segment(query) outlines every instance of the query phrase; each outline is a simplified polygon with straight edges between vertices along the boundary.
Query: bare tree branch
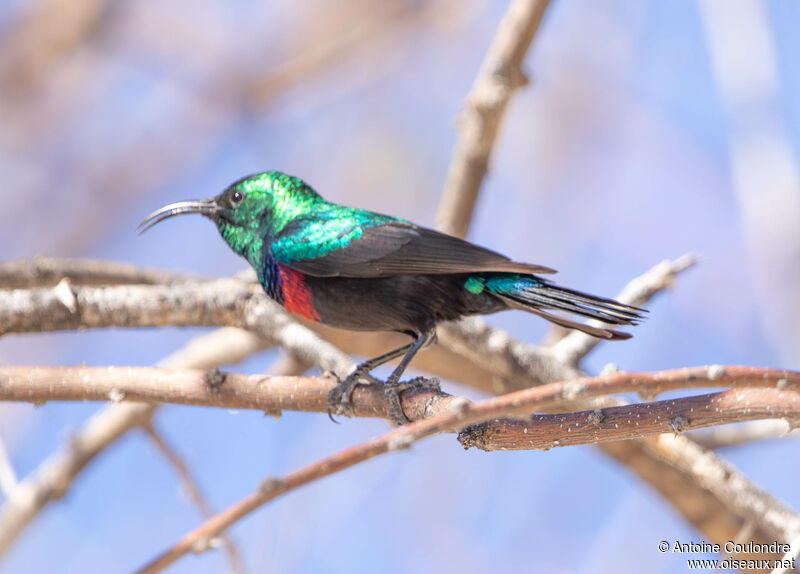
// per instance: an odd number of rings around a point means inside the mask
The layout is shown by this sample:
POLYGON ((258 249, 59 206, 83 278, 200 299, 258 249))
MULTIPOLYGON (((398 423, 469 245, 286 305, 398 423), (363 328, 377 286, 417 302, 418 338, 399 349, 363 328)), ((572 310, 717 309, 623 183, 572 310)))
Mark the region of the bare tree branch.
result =
MULTIPOLYGON (((137 403, 111 405, 94 414, 63 448, 43 461, 35 471, 21 482, 18 490, 24 494, 7 501, 0 509, 0 557, 4 554, 31 521, 52 501, 60 499, 67 491, 84 468, 102 452, 133 428, 148 424, 157 409, 156 405, 137 403)), ((174 353, 161 362, 165 367, 210 369, 220 365, 240 362, 253 351, 252 338, 236 337, 243 332, 237 329, 235 333, 225 333, 226 329, 221 329, 193 340, 183 349, 174 353)))
POLYGON ((18 485, 18 480, 12 464, 9 457, 4 443, 0 437, 0 492, 2 492, 6 499, 10 499, 14 497, 14 492, 18 485))
POLYGON ((773 389, 742 389, 705 395, 556 415, 535 415, 526 420, 514 419, 502 419, 473 426, 463 430, 458 438, 465 449, 476 447, 484 451, 505 450, 548 450, 555 447, 625 440, 671 432, 675 433, 733 422, 778 418, 792 420, 795 427, 800 421, 800 395, 794 392, 784 392, 773 389))
POLYGON ((752 421, 730 426, 718 427, 692 433, 688 435, 694 442, 705 448, 713 450, 730 447, 738 446, 754 442, 791 436, 795 436, 791 426, 786 420, 763 420, 759 421, 752 421))
MULTIPOLYGON (((618 300, 634 306, 642 306, 657 294, 671 287, 677 275, 693 266, 697 261, 696 257, 689 253, 673 261, 665 260, 653 267, 646 273, 629 282, 618 296, 618 300)), ((552 353, 561 361, 567 364, 575 365, 598 345, 601 340, 576 330, 572 330, 551 346, 552 353)), ((600 321, 591 320, 587 323, 594 326, 603 325, 600 321)))
MULTIPOLYGON (((175 470, 181 480, 184 489, 192 501, 200 510, 204 518, 211 518, 214 514, 210 505, 201 492, 196 482, 192 476, 184 460, 177 452, 150 423, 143 427, 146 433, 158 450, 175 470)), ((238 551, 228 534, 221 534, 220 538, 228 556, 231 571, 235 574, 244 574, 245 570, 238 551)))
POLYGON ((494 142, 498 134, 513 91, 526 83, 521 68, 522 62, 541 22, 549 0, 514 0, 509 7, 498 29, 486 55, 465 108, 460 119, 460 135, 449 170, 436 222, 437 228, 447 233, 461 237, 466 236, 482 181, 487 171, 494 142))
POLYGON ((355 368, 352 359, 289 317, 282 308, 271 300, 259 285, 232 279, 222 279, 205 282, 189 282, 171 285, 92 287, 73 286, 62 280, 55 288, 5 291, 0 290, 0 334, 42 332, 69 329, 84 329, 117 326, 134 327, 177 326, 227 326, 244 328, 268 340, 277 342, 302 359, 319 364, 322 368, 344 374, 355 368))
POLYGON ((62 259, 43 257, 0 263, 0 289, 24 289, 54 285, 66 278, 73 285, 97 286, 102 285, 137 284, 160 284, 165 285, 195 279, 185 275, 140 267, 132 264, 86 259, 62 259))
MULTIPOLYGON (((468 355, 462 356, 447 349, 446 325, 440 332, 444 344, 422 353, 414 365, 489 391, 500 392, 556 380, 564 380, 581 376, 581 372, 550 357, 540 349, 515 342, 504 333, 490 328, 477 318, 465 324, 471 324, 470 334, 473 338, 468 355), (517 350, 511 354, 502 349, 518 345, 517 350)), ((650 459, 652 449, 647 450, 631 441, 620 444, 605 444, 600 447, 619 460, 640 466, 631 469, 648 480, 691 520, 692 511, 679 497, 686 497, 688 492, 694 492, 697 499, 703 499, 709 509, 714 508, 720 517, 727 516, 724 520, 695 523, 701 530, 709 524, 731 523, 742 519, 732 516, 725 502, 706 489, 699 489, 690 473, 670 469, 663 459, 650 459), (683 488, 677 489, 666 483, 667 477, 673 481, 680 480, 683 488), (662 467, 660 472, 648 472, 654 466, 662 467)), ((351 352, 374 356, 394 343, 393 336, 358 334, 316 326, 316 330, 351 352)), ((725 540, 729 530, 712 532, 703 530, 711 540, 725 540)), ((195 316, 201 315, 209 303, 187 312, 195 316)), ((213 298, 219 295, 212 290, 208 294, 213 298)))
POLYGON ((0 510, 0 555, 1 557, 19 534, 48 503, 62 497, 70 487, 74 478, 100 452, 134 426, 144 424, 148 421, 151 411, 144 405, 119 405, 118 415, 112 417, 95 415, 86 424, 61 451, 51 456, 31 475, 21 481, 15 491, 14 497, 6 502, 0 510))
MULTIPOLYGON (((417 421, 388 433, 380 437, 321 460, 279 479, 267 479, 260 489, 192 531, 172 547, 140 570, 140 574, 159 572, 193 549, 204 549, 207 545, 207 540, 223 531, 264 504, 289 491, 379 455, 402 448, 409 448, 413 443, 430 436, 491 418, 532 410, 539 404, 546 404, 569 390, 571 382, 525 390, 476 403, 458 398, 450 398, 446 407, 433 417, 417 421)), ((772 506, 781 508, 780 519, 773 516, 767 519, 768 526, 776 533, 776 539, 784 540, 787 530, 800 533, 800 518, 763 492, 757 492, 757 499, 762 503, 768 497, 772 506)), ((770 389, 748 389, 715 394, 716 399, 724 397, 725 404, 746 413, 746 406, 736 399, 736 393, 756 392, 770 394, 774 400, 781 393, 790 399, 792 406, 789 410, 794 418, 800 414, 800 396, 793 392, 770 389)), ((581 387, 602 392, 602 387, 613 387, 621 384, 620 380, 599 378, 584 381, 581 387)), ((627 420, 626 428, 636 431, 640 425, 647 434, 656 430, 642 424, 634 417, 627 420)), ((774 373, 765 379, 759 378, 760 383, 768 380, 773 384, 786 377, 772 379, 774 373)), ((561 436, 568 437, 571 433, 565 425, 561 425, 561 436)), ((687 384, 695 381, 685 371, 683 375, 687 384)), ((660 387, 659 373, 649 375, 660 387)), ((641 376, 629 377, 628 382, 642 381, 641 376)), ((800 379, 800 373, 792 373, 794 384, 800 379)), ((678 378, 669 376, 665 379, 668 385, 678 378)), ((692 397, 684 400, 701 399, 705 397, 692 397)), ((589 392, 576 387, 578 393, 589 392)), ((587 420, 587 415, 582 412, 582 418, 587 420)), ((548 446, 560 446, 552 443, 548 446)))
MULTIPOLYGON (((800 395, 800 372, 733 366, 712 366, 648 373, 619 373, 543 385, 503 395, 492 401, 506 415, 527 415, 537 409, 555 408, 564 402, 634 391, 651 396, 670 390, 715 387, 734 387, 734 391, 658 402, 599 409, 587 412, 534 416, 526 420, 494 420, 465 430, 459 438, 465 447, 476 446, 485 450, 538 449, 564 445, 596 443, 640 437, 666 432, 678 432, 719 424, 765 418, 784 418, 796 425, 800 395)), ((327 396, 337 381, 322 377, 273 376, 269 377, 193 370, 173 370, 137 367, 0 367, 0 400, 18 400, 40 403, 53 400, 128 400, 262 410, 271 414, 279 414, 283 410, 327 412, 327 396)), ((431 391, 403 392, 402 404, 410 420, 429 418, 449 409, 454 402, 463 403, 465 399, 431 391)), ((390 418, 381 385, 362 385, 352 397, 355 416, 390 418)))

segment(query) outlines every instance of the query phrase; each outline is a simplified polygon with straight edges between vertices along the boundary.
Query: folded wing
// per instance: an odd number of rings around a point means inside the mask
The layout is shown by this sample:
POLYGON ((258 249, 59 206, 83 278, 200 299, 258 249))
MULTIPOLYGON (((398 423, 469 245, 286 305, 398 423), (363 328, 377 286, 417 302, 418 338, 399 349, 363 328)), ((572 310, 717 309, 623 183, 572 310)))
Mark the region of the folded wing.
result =
POLYGON ((406 222, 371 213, 380 220, 363 221, 357 224, 341 219, 304 221, 296 219, 282 231, 273 243, 273 254, 279 262, 308 275, 323 277, 376 277, 407 274, 441 274, 487 272, 505 272, 527 274, 556 273, 553 269, 537 265, 515 262, 501 254, 470 243, 464 240, 406 222))

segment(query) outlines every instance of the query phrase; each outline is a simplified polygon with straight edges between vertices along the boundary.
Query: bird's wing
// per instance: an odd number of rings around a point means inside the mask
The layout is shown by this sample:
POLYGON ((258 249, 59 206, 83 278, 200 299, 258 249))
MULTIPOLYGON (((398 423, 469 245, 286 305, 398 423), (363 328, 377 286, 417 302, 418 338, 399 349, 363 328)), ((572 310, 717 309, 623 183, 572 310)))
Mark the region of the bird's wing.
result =
POLYGON ((358 221, 350 217, 325 219, 295 219, 275 239, 272 244, 273 254, 278 262, 311 276, 374 277, 408 274, 439 274, 485 272, 540 273, 556 273, 551 269, 543 266, 514 262, 500 254, 455 237, 415 225, 405 221, 358 210, 359 214, 371 216, 358 221))

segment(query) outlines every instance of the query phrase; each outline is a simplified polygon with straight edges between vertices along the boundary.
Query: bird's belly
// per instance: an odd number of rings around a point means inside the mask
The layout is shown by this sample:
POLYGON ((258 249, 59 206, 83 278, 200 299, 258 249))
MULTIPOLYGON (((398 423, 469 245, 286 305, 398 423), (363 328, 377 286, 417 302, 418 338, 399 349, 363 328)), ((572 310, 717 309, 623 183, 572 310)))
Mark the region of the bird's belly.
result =
POLYGON ((307 277, 306 284, 313 295, 314 306, 324 324, 351 330, 421 332, 433 328, 438 321, 454 319, 467 314, 494 311, 480 305, 470 304, 471 300, 478 299, 463 288, 464 277, 450 275, 399 275, 379 278, 307 277))

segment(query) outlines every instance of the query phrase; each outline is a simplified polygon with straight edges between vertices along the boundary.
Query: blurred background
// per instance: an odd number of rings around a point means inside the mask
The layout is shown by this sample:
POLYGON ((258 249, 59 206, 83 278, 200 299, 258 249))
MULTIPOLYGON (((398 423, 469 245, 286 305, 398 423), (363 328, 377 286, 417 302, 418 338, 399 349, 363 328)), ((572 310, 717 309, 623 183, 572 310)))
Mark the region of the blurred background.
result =
MULTIPOLYGON (((432 225, 456 137, 457 118, 507 3, 494 0, 237 2, 32 1, 5 0, 0 9, 0 260, 40 255, 102 258, 217 277, 245 268, 203 218, 177 218, 138 238, 134 228, 145 215, 170 201, 214 196, 236 178, 272 168, 303 177, 327 198, 432 225)), ((594 373, 611 361, 630 371, 719 363, 800 369, 800 182, 797 165, 800 141, 800 3, 788 1, 552 1, 524 66, 532 82, 512 98, 469 238, 520 260, 556 267, 562 284, 608 296, 660 260, 697 252, 702 262, 650 305, 650 317, 629 342, 601 346, 584 365, 594 373)), ((684 572, 685 559, 656 551, 659 540, 701 540, 700 535, 645 485, 592 447, 509 453, 463 452, 452 436, 442 436, 349 470, 281 498, 231 529, 249 572, 481 571, 612 572, 625 571, 684 572)), ((137 567, 201 521, 171 469, 142 433, 133 432, 86 470, 64 500, 46 508, 0 564, 1 572, 119 572, 137 567)), ((167 406, 155 422, 180 451, 217 510, 248 494, 266 475, 278 475, 387 430, 383 421, 347 420, 335 426, 323 415, 287 413, 279 421, 256 413, 167 406)), ((158 329, 51 334, 0 339, 0 363, 12 364, 152 365, 204 329, 158 329)), ((1 405, 0 433, 18 475, 28 475, 102 404, 1 405)), ((800 453, 795 439, 730 448, 723 453, 747 475, 794 508, 800 508, 800 453)), ((549 326, 520 312, 488 319, 529 343, 542 340, 549 326)), ((219 551, 183 559, 171 572, 224 572, 225 556, 219 551)), ((278 353, 265 352, 231 369, 255 373, 267 369, 278 353)), ((445 382, 446 391, 470 393, 445 382)))

